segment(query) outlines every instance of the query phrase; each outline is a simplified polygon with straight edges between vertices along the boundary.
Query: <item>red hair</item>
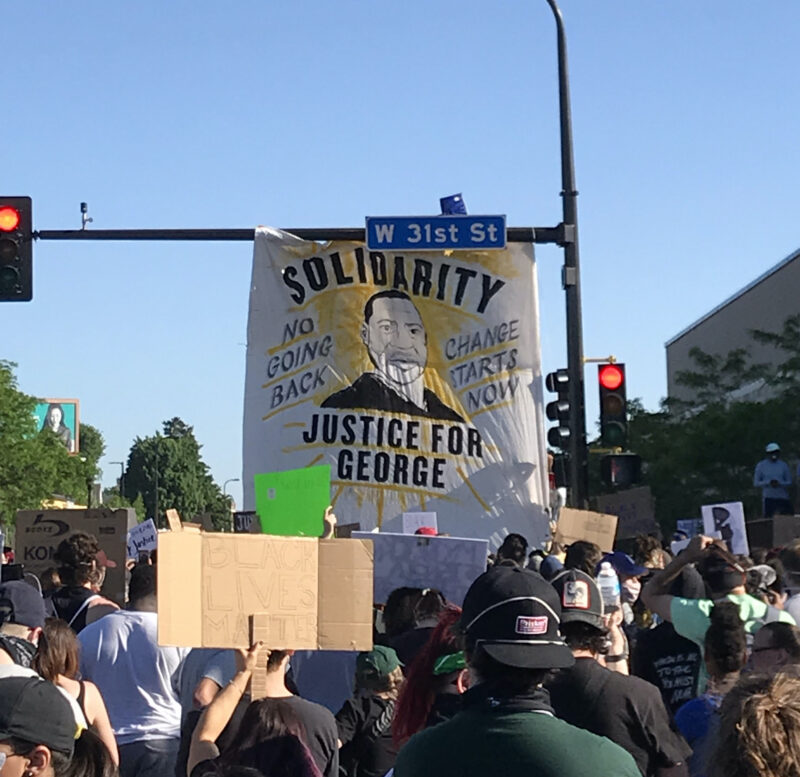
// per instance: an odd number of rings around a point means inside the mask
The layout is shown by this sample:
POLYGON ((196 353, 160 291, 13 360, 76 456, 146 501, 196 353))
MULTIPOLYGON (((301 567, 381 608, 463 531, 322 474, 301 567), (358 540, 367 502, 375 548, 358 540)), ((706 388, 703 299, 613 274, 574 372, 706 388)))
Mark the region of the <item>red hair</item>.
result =
POLYGON ((437 694, 437 681, 445 678, 435 678, 433 671, 436 661, 443 656, 457 652, 461 649, 455 629, 461 615, 461 608, 449 603, 439 616, 438 622, 427 642, 410 665, 397 702, 392 728, 393 739, 396 746, 402 746, 412 735, 425 728, 429 716, 437 694))

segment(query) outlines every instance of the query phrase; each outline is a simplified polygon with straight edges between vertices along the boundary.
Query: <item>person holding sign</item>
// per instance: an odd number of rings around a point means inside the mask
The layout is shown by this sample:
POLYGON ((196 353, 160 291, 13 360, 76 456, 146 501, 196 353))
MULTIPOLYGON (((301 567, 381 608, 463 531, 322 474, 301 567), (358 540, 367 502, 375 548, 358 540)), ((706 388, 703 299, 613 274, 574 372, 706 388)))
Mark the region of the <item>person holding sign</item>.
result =
POLYGON ((293 695, 285 684, 289 660, 294 651, 267 650, 266 676, 257 674, 258 657, 266 650, 260 641, 247 650, 237 650, 237 674, 203 712, 192 734, 186 771, 190 777, 197 777, 216 770, 215 766, 245 766, 261 770, 266 775, 295 775, 303 777, 338 777, 339 760, 336 724, 332 713, 322 706, 293 695), (250 687, 257 680, 263 697, 251 702, 250 687), (223 742, 223 731, 236 732, 223 742), (277 737, 291 741, 277 741, 277 737))
MULTIPOLYGON (((752 636, 765 622, 780 621, 794 624, 794 620, 789 614, 747 594, 745 584, 745 571, 734 557, 715 539, 701 535, 693 537, 688 546, 663 570, 656 573, 643 589, 641 598, 646 607, 654 613, 673 623, 676 632, 690 640, 703 651, 705 636, 710 624, 710 613, 716 601, 725 597, 737 605, 747 633, 752 636), (711 594, 711 598, 687 599, 671 595, 667 592, 670 585, 687 565, 695 563, 711 594)), ((706 667, 701 667, 701 675, 698 683, 700 692, 704 692, 707 679, 706 667)))

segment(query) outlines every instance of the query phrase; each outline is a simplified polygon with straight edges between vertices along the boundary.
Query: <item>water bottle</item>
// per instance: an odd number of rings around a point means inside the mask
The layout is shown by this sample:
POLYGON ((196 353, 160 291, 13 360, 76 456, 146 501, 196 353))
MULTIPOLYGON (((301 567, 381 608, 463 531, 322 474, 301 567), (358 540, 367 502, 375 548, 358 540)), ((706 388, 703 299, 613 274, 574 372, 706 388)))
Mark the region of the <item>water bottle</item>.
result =
POLYGON ((605 611, 608 613, 620 607, 620 585, 618 576, 610 562, 606 561, 601 563, 599 572, 597 576, 597 583, 599 588, 605 611))

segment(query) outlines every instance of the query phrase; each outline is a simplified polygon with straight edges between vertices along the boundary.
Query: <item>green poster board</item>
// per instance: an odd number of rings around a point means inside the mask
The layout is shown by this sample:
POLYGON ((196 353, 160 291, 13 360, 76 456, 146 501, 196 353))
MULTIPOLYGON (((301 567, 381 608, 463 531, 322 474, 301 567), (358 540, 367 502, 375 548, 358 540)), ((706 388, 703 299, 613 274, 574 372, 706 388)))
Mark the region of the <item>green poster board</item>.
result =
POLYGON ((324 528, 323 516, 330 503, 330 492, 331 470, 330 465, 323 465, 279 472, 256 474, 254 480, 256 510, 263 533, 286 536, 322 536, 324 528))

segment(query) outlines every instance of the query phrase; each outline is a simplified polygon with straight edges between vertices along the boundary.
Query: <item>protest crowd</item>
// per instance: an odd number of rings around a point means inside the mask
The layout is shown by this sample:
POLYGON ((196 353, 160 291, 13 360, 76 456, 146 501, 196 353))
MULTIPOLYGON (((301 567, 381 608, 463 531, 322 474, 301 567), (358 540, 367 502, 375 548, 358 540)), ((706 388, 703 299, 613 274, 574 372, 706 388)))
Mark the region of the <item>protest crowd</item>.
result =
MULTIPOLYGON (((56 549, 53 567, 38 585, 28 577, 0 582, 0 776, 9 777, 382 777, 513 774, 552 777, 600 775, 624 777, 793 777, 800 771, 800 539, 774 549, 751 548, 748 555, 734 555, 722 539, 697 534, 674 554, 656 536, 640 535, 625 553, 583 539, 533 550, 521 534, 508 534, 453 602, 435 585, 449 575, 446 554, 427 589, 401 580, 373 609, 373 648, 365 651, 306 651, 258 641, 239 650, 159 645, 159 551, 128 560, 125 601, 117 603, 100 593, 111 562, 92 534, 74 530, 56 549)), ((420 527, 417 541, 442 542, 432 527, 420 527)))

